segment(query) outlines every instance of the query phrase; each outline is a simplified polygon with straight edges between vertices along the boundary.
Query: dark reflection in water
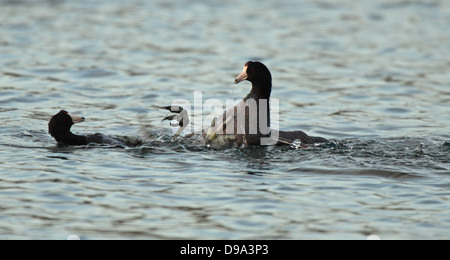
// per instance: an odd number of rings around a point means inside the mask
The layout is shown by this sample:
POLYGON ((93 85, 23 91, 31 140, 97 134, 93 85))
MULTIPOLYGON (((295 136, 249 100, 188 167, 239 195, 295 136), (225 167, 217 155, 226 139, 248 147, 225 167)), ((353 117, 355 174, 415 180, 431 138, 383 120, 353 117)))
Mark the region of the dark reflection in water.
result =
POLYGON ((158 1, 7 1, 0 0, 0 239, 65 239, 73 233, 84 239, 324 239, 365 239, 372 234, 384 239, 449 239, 450 160, 449 151, 450 102, 448 62, 450 10, 449 1, 306 1, 216 1, 200 2, 158 1), (160 120, 166 115, 153 107, 171 104, 174 99, 185 99, 194 104, 194 91, 202 91, 203 103, 208 99, 242 98, 251 86, 245 82, 233 88, 233 80, 246 60, 261 60, 270 68, 273 78, 272 98, 280 100, 279 127, 284 130, 301 130, 331 139, 331 144, 306 149, 291 147, 242 147, 211 150, 195 140, 186 138, 171 143, 171 131, 160 120), (57 146, 47 132, 47 121, 61 108, 84 116, 88 120, 71 128, 76 133, 100 133, 123 138, 123 145, 57 146))

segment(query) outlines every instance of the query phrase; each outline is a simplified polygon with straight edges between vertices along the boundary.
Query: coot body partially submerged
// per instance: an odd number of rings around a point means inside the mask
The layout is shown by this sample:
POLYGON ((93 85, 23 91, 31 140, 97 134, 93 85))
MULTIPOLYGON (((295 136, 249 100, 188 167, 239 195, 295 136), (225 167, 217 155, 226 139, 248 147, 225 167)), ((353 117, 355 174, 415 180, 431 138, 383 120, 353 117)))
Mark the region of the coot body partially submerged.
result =
MULTIPOLYGON (((272 89, 272 79, 270 71, 265 65, 260 62, 254 61, 248 61, 244 66, 242 71, 235 79, 235 85, 246 80, 252 82, 252 88, 248 95, 237 105, 224 113, 221 117, 216 117, 211 126, 203 130, 201 134, 207 144, 212 144, 217 143, 221 144, 233 142, 249 145, 263 145, 286 144, 291 144, 295 141, 304 144, 324 143, 329 142, 326 138, 310 136, 302 131, 278 131, 270 128, 270 97, 272 89)), ((182 116, 180 121, 180 129, 184 129, 189 122, 186 116, 182 116)), ((182 108, 174 106, 174 110, 169 107, 163 107, 172 112, 181 114, 182 108)), ((175 116, 169 116, 164 119, 173 119, 175 116)), ((175 137, 179 135, 180 131, 178 131, 175 137)))
POLYGON ((86 145, 90 143, 107 143, 107 138, 103 135, 98 133, 89 135, 76 135, 71 132, 71 128, 74 124, 79 123, 85 121, 84 117, 73 115, 65 110, 61 110, 60 112, 54 115, 51 119, 48 124, 48 129, 49 133, 58 143, 62 143, 68 145, 86 145))

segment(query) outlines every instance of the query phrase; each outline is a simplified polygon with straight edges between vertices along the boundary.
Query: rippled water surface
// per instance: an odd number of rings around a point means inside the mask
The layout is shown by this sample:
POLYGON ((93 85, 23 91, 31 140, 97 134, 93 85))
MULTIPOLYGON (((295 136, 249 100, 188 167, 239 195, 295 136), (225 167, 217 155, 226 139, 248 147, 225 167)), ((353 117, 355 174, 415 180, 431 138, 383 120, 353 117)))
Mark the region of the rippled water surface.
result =
POLYGON ((384 239, 450 239, 450 143, 450 71, 450 1, 345 1, 255 1, 86 1, 0 1, 0 239, 64 239, 72 233, 86 239, 363 239, 375 234, 384 239), (194 100, 194 91, 202 91, 202 100, 244 97, 251 87, 247 82, 233 87, 233 80, 247 60, 260 60, 268 66, 273 76, 272 98, 279 100, 279 127, 285 130, 301 130, 333 140, 335 145, 326 148, 252 147, 213 150, 187 139, 170 142, 170 128, 160 120, 167 114, 153 106, 169 105, 176 99, 194 100), (87 121, 72 128, 75 133, 101 133, 143 139, 143 144, 136 147, 94 145, 59 148, 47 132, 47 121, 61 109, 84 115, 87 121))

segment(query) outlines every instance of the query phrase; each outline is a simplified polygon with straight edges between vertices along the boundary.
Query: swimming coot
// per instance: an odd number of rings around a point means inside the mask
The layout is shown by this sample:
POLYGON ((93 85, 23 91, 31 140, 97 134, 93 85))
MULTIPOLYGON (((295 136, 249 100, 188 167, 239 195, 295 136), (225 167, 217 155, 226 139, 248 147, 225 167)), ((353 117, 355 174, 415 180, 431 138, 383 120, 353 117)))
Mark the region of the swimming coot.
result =
MULTIPOLYGON (((235 85, 246 80, 252 82, 252 88, 250 92, 238 105, 227 111, 220 117, 215 118, 210 127, 203 129, 202 134, 207 144, 212 143, 220 143, 233 142, 242 143, 250 145, 285 144, 291 144, 295 141, 299 141, 303 144, 311 144, 329 142, 327 139, 320 137, 314 137, 308 135, 302 131, 278 131, 270 128, 270 97, 272 89, 272 79, 270 71, 263 63, 255 61, 249 61, 245 63, 242 71, 235 79, 235 85)), ((189 121, 186 115, 176 118, 180 123, 180 129, 185 127, 189 121)), ((169 107, 163 107, 177 114, 185 110, 175 106, 173 110, 169 107)), ((165 118, 171 120, 175 116, 170 116, 165 118)))
POLYGON ((81 122, 86 121, 84 117, 73 115, 69 113, 65 110, 61 110, 60 112, 53 116, 49 122, 48 127, 49 133, 57 142, 66 144, 67 145, 86 145, 89 143, 104 143, 105 141, 103 135, 98 133, 90 135, 77 135, 73 134, 70 130, 73 125, 81 122))
MULTIPOLYGON (((258 117, 257 122, 260 127, 260 121, 263 120, 261 124, 263 127, 265 122, 267 122, 267 126, 270 127, 270 112, 269 103, 272 87, 272 79, 270 71, 265 65, 260 62, 256 62, 248 61, 244 66, 243 71, 235 78, 235 85, 245 80, 252 82, 252 88, 250 92, 243 100, 248 102, 248 100, 255 99, 258 108, 257 113, 258 117)), ((277 138, 277 144, 290 144, 296 140, 300 140, 302 144, 312 144, 316 143, 329 142, 328 140, 320 137, 315 137, 309 136, 302 131, 276 131, 271 128, 271 136, 277 138)), ((267 137, 267 134, 265 135, 258 129, 258 134, 247 137, 247 141, 250 137, 250 144, 259 144, 262 137, 267 137)), ((248 122, 246 122, 246 131, 248 128, 248 122)), ((247 130, 246 133, 250 133, 247 130)), ((263 131, 267 132, 267 130, 263 131)))

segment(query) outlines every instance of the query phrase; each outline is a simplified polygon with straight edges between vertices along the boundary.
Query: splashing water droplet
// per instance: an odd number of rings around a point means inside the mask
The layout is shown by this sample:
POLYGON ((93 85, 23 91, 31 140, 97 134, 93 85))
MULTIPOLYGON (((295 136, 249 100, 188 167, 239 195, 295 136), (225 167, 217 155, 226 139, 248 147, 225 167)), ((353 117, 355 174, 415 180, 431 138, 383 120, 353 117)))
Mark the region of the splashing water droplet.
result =
POLYGON ((422 154, 424 153, 423 148, 424 148, 424 144, 422 143, 421 143, 415 148, 414 152, 417 154, 422 154))
POLYGON ((301 140, 297 139, 295 140, 291 143, 290 148, 296 149, 301 148, 302 143, 301 140))

